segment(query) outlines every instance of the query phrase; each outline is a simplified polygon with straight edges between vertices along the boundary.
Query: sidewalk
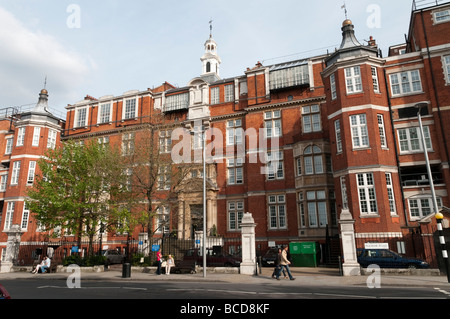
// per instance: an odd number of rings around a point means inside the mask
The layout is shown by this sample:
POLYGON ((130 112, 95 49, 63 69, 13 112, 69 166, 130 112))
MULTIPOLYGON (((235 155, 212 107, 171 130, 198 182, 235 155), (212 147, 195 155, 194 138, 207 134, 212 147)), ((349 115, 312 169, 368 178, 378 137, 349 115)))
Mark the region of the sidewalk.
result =
MULTIPOLYGON (((253 284, 295 285, 320 286, 345 286, 362 285, 366 286, 368 281, 373 282, 371 275, 349 276, 344 277, 339 275, 339 269, 317 267, 317 268, 292 267, 291 271, 296 280, 292 281, 282 278, 279 282, 271 277, 273 268, 262 268, 261 272, 256 275, 244 275, 233 273, 207 272, 205 278, 202 271, 195 274, 185 274, 157 275, 152 271, 148 272, 132 271, 129 277, 122 278, 122 269, 118 266, 102 272, 81 272, 81 280, 116 281, 120 282, 147 281, 170 281, 215 282, 253 284)), ((407 286, 422 287, 426 286, 437 287, 450 287, 446 275, 433 275, 385 274, 382 273, 380 277, 380 286, 407 286)), ((32 274, 28 272, 15 272, 11 273, 0 273, 0 284, 3 280, 36 279, 43 279, 66 280, 72 274, 61 272, 46 274, 32 274)))

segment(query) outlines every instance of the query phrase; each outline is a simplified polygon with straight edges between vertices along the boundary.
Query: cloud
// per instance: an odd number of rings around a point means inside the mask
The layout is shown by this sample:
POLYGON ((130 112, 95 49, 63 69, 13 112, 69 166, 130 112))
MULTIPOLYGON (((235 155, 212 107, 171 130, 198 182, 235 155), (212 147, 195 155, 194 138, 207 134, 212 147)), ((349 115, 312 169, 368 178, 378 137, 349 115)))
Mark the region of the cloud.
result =
POLYGON ((48 75, 49 83, 49 91, 59 95, 71 95, 77 85, 81 84, 95 66, 95 62, 89 58, 85 59, 75 52, 71 52, 60 44, 57 39, 40 31, 30 30, 11 13, 0 7, 0 42, 2 47, 0 51, 0 107, 13 106, 36 102, 38 94, 44 83, 44 78, 48 75))

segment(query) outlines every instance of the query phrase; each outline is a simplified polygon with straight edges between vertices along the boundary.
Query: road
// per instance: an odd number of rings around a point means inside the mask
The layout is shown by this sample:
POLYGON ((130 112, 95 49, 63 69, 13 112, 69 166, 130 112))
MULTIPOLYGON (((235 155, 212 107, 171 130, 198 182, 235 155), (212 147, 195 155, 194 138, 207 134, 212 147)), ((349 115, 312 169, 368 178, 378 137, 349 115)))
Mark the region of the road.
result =
POLYGON ((450 296, 450 286, 420 285, 383 285, 379 288, 369 288, 364 284, 350 285, 312 285, 300 280, 292 281, 286 280, 278 281, 266 278, 258 282, 186 281, 149 280, 145 281, 101 280, 92 279, 82 281, 79 288, 68 288, 66 280, 50 279, 29 277, 29 278, 4 279, 0 282, 9 292, 13 299, 26 301, 22 309, 17 302, 1 304, 0 308, 6 313, 9 309, 23 311, 49 308, 53 314, 59 313, 64 314, 64 318, 80 318, 80 314, 99 315, 103 317, 128 317, 162 311, 167 317, 176 318, 279 318, 281 314, 292 315, 294 310, 299 313, 309 313, 313 308, 316 315, 336 315, 347 309, 353 309, 352 314, 357 309, 365 309, 365 317, 373 313, 380 315, 377 309, 392 316, 396 314, 401 315, 416 315, 417 308, 440 309, 448 307, 450 296), (123 309, 129 310, 124 314, 123 309))
POLYGON ((335 286, 323 287, 303 285, 275 285, 270 282, 263 284, 211 282, 173 282, 162 281, 140 282, 88 281, 82 282, 80 288, 68 288, 65 280, 36 280, 30 279, 3 280, 2 284, 9 292, 14 299, 131 299, 181 299, 185 300, 206 299, 287 299, 407 299, 429 299, 433 300, 440 299, 450 299, 450 286, 446 289, 434 287, 389 286, 371 289, 366 286, 335 286))

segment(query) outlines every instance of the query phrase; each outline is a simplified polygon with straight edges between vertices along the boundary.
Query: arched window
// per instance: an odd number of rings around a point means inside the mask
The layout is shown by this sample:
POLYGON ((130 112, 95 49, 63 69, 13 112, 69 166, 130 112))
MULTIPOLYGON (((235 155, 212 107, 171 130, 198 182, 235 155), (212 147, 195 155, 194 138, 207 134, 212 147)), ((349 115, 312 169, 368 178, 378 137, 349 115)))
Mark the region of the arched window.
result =
POLYGON ((206 67, 206 72, 211 72, 211 66, 210 62, 207 62, 206 67))
POLYGON ((306 175, 317 174, 321 174, 324 172, 323 165, 322 152, 321 150, 318 146, 314 145, 313 146, 309 146, 305 148, 304 153, 304 170, 306 175))

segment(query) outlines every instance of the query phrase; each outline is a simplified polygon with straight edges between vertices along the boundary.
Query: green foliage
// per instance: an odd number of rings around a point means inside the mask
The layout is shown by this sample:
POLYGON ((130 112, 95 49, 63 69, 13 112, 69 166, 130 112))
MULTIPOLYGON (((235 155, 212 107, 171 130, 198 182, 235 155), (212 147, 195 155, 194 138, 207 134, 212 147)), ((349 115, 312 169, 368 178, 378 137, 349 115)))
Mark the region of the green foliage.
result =
POLYGON ((106 257, 97 255, 89 256, 83 258, 78 255, 72 255, 65 258, 64 258, 62 262, 63 266, 68 266, 72 264, 75 264, 81 267, 89 267, 97 265, 104 265, 106 262, 106 257))
POLYGON ((129 216, 125 216, 127 211, 119 203, 130 195, 124 186, 127 177, 120 160, 121 156, 119 151, 100 144, 94 140, 83 145, 71 141, 64 143, 61 147, 48 150, 45 156, 38 163, 37 175, 33 187, 29 189, 27 203, 29 208, 42 227, 49 230, 57 227, 76 235, 92 238, 98 231, 100 222, 109 226, 106 221, 114 223, 129 216))
POLYGON ((145 267, 147 266, 151 266, 152 264, 151 260, 149 256, 146 257, 142 254, 136 254, 132 256, 131 261, 131 265, 134 266, 141 266, 145 267), (143 262, 141 262, 141 258, 145 258, 143 260, 143 262))

